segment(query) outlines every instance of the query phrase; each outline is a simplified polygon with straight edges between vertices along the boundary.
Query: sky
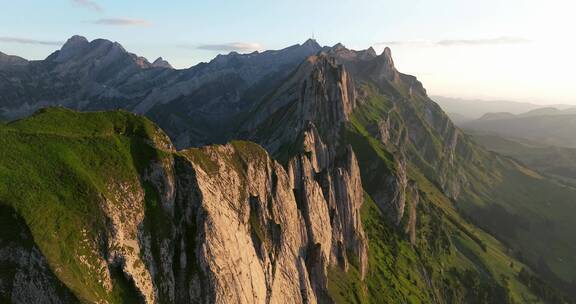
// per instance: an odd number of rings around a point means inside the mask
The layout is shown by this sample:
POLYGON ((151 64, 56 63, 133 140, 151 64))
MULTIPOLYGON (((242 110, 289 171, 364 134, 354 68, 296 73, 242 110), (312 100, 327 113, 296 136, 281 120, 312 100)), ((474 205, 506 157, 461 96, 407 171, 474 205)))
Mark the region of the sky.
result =
POLYGON ((397 67, 401 72, 418 76, 431 95, 481 99, 505 99, 546 104, 565 103, 576 104, 576 6, 571 0, 358 0, 294 0, 288 1, 266 0, 178 0, 164 1, 138 0, 0 0, 2 4, 0 15, 0 52, 32 59, 42 59, 59 48, 66 39, 76 34, 92 39, 103 38, 119 42, 129 51, 153 60, 161 56, 177 68, 185 68, 231 51, 246 52, 287 47, 313 37, 322 45, 333 45, 340 42, 352 49, 363 49, 373 46, 379 53, 386 46, 390 46, 397 67))

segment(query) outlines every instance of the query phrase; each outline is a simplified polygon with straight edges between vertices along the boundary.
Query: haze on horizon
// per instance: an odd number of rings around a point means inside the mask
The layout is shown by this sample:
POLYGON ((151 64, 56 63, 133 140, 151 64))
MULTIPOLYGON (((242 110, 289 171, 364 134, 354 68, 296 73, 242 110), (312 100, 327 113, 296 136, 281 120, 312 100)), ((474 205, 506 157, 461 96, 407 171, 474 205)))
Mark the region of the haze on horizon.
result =
POLYGON ((567 0, 538 1, 534 0, 506 0, 468 1, 455 0, 425 1, 342 0, 336 1, 319 0, 313 2, 302 0, 283 2, 256 0, 248 2, 218 0, 214 1, 173 1, 169 4, 149 1, 76 0, 32 1, 5 1, 0 22, 0 52, 32 59, 43 59, 58 48, 70 36, 78 34, 90 39, 103 38, 120 42, 127 50, 152 60, 161 56, 177 68, 184 68, 212 58, 218 54, 233 51, 245 53, 257 50, 276 49, 302 42, 313 36, 323 45, 333 45, 340 42, 350 48, 363 49, 373 46, 379 53, 386 46, 390 46, 399 71, 417 76, 424 84, 430 94, 468 98, 517 100, 545 104, 567 103, 576 105, 576 38, 573 32, 576 22, 572 15, 576 8, 576 4, 567 0))

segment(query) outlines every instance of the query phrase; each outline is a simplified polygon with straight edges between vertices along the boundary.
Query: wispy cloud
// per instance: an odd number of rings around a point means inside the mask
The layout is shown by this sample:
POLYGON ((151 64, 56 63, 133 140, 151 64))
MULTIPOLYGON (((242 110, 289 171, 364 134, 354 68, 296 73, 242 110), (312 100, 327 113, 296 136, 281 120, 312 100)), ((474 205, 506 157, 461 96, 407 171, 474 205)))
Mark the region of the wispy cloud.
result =
POLYGON ((389 41, 377 43, 378 45, 395 46, 427 47, 436 46, 442 46, 446 47, 455 46, 478 46, 495 45, 499 45, 522 44, 532 42, 529 40, 524 38, 518 37, 496 37, 498 38, 482 39, 456 39, 450 40, 428 41, 420 40, 422 41, 389 41))
POLYGON ((123 18, 103 18, 96 20, 91 22, 91 23, 100 25, 119 26, 150 26, 151 24, 149 21, 141 19, 123 18))
POLYGON ((251 52, 260 50, 264 49, 262 45, 258 43, 244 42, 231 42, 233 43, 213 44, 191 45, 180 45, 180 47, 191 48, 203 50, 216 51, 229 52, 233 51, 242 52, 251 52))
POLYGON ((437 44, 442 46, 463 45, 489 45, 512 44, 521 44, 530 42, 530 40, 524 38, 516 37, 499 37, 497 38, 487 39, 465 40, 446 40, 438 41, 437 44))
POLYGON ((23 44, 40 45, 59 46, 63 44, 65 43, 62 41, 58 41, 40 40, 24 38, 14 37, 0 37, 0 42, 15 43, 23 44))
POLYGON ((79 6, 98 12, 103 12, 104 10, 99 4, 93 1, 87 0, 72 0, 72 2, 79 6))

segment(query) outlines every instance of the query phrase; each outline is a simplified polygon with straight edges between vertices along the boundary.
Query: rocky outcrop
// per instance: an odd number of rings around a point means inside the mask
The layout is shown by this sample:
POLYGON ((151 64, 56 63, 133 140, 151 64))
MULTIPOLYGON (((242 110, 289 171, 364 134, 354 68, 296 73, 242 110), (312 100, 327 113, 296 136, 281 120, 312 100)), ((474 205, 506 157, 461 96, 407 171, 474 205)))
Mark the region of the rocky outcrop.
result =
POLYGON ((330 57, 322 54, 309 59, 314 66, 309 77, 302 85, 302 94, 297 105, 297 117, 304 121, 311 121, 322 130, 322 136, 331 142, 329 144, 335 145, 341 127, 344 122, 348 121, 351 114, 356 105, 356 100, 354 83, 344 66, 337 63, 334 57, 330 57))
POLYGON ((238 142, 230 145, 210 147, 184 153, 191 162, 198 185, 199 193, 197 225, 201 236, 198 246, 198 264, 209 279, 212 300, 218 303, 313 303, 327 300, 327 269, 330 265, 347 268, 347 253, 357 255, 362 273, 366 272, 367 258, 367 242, 360 220, 359 211, 363 198, 358 166, 352 151, 348 151, 348 157, 341 166, 333 169, 334 174, 323 175, 324 169, 318 159, 322 159, 322 151, 307 154, 316 156, 316 161, 304 154, 294 158, 290 163, 288 171, 270 159, 265 151, 253 144, 238 142), (331 183, 317 182, 321 179, 331 183))
POLYGON ((407 192, 410 199, 408 202, 408 218, 407 222, 405 226, 405 231, 409 236, 410 242, 414 245, 416 244, 417 222, 417 208, 420 201, 420 196, 418 186, 414 181, 409 181, 407 192))
MULTIPOLYGON (((270 157, 265 150, 253 143, 241 142, 188 150, 160 157, 146 165, 137 184, 111 178, 101 206, 108 223, 104 232, 104 251, 98 252, 88 240, 80 246, 89 254, 79 257, 79 262, 100 277, 99 282, 106 293, 112 293, 120 277, 129 282, 127 292, 135 294, 145 303, 172 302, 227 303, 314 303, 327 301, 328 267, 349 268, 350 255, 354 255, 361 273, 365 274, 367 265, 367 241, 361 223, 359 211, 364 199, 358 165, 353 152, 348 148, 340 161, 326 163, 325 146, 311 128, 306 147, 309 152, 294 158, 288 171, 270 157)), ((107 301, 105 295, 95 295, 94 301, 107 301)), ((79 285, 74 285, 71 291, 78 292, 79 285)))
POLYGON ((375 74, 379 76, 379 81, 388 81, 393 83, 397 83, 401 81, 400 79, 400 75, 395 67, 390 48, 386 47, 383 52, 379 57, 377 61, 377 65, 376 66, 378 70, 375 74))
POLYGON ((342 128, 349 118, 357 102, 353 79, 343 65, 338 63, 334 57, 322 53, 316 56, 309 57, 277 91, 274 95, 259 104, 244 125, 240 129, 239 137, 248 139, 259 143, 274 155, 280 153, 285 144, 302 143, 300 138, 312 122, 316 126, 316 131, 328 147, 328 152, 333 158, 338 145, 338 140, 342 128))
POLYGON ((199 199, 196 203, 197 213, 196 223, 199 236, 196 249, 199 266, 209 282, 209 302, 222 303, 303 303, 305 298, 310 303, 316 303, 305 268, 300 267, 306 259, 308 240, 303 218, 297 207, 288 176, 281 166, 269 158, 264 150, 252 144, 238 143, 234 145, 218 146, 184 153, 191 160, 199 193, 199 199), (204 165, 197 163, 198 157, 206 157, 204 165))
MULTIPOLYGON (((341 226, 343 245, 346 249, 347 254, 352 254, 357 258, 358 264, 357 266, 362 277, 366 274, 368 263, 368 244, 362 224, 360 212, 364 199, 364 192, 360 176, 360 169, 355 155, 351 147, 348 146, 341 162, 333 171, 334 187, 334 204, 336 207, 333 213, 333 221, 341 226)), ((330 198, 332 194, 328 191, 330 198)))
MULTIPOLYGON (((358 263, 357 267, 363 276, 367 263, 367 244, 360 218, 360 209, 363 202, 363 189, 360 179, 360 173, 355 155, 351 148, 341 144, 341 133, 357 104, 356 90, 352 78, 344 66, 336 61, 335 57, 323 53, 311 57, 296 71, 291 79, 268 102, 260 106, 261 111, 254 114, 256 118, 244 128, 256 128, 255 136, 250 138, 260 143, 271 153, 287 158, 288 171, 297 192, 297 200, 305 213, 305 221, 315 229, 310 230, 309 238, 318 245, 313 250, 316 254, 315 267, 322 270, 313 272, 316 276, 325 277, 327 265, 337 265, 347 270, 351 254, 358 263), (284 151, 286 145, 292 146, 292 150, 284 151), (269 117, 265 121, 257 117, 269 117), (274 112, 282 116, 279 120, 274 112)), ((322 289, 326 286, 316 287, 322 289)))
POLYGON ((377 126, 378 130, 373 133, 377 134, 377 138, 387 147, 392 150, 400 151, 404 151, 408 142, 408 132, 396 113, 391 111, 381 118, 377 126))
POLYGON ((401 153, 396 153, 394 168, 389 174, 382 176, 382 184, 379 191, 376 192, 372 195, 374 200, 380 208, 388 217, 390 221, 398 226, 404 217, 406 201, 406 194, 408 182, 407 163, 405 156, 401 153))

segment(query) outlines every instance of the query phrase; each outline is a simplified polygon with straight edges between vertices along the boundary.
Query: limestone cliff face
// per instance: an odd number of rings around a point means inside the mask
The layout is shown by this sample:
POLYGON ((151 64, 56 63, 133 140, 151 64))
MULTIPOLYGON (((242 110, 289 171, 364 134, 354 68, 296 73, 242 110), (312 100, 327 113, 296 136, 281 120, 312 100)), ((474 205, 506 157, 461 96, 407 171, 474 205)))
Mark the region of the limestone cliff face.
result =
POLYGON ((350 148, 341 144, 341 133, 358 103, 353 79, 344 66, 336 61, 335 57, 322 53, 307 59, 294 74, 287 84, 266 103, 262 104, 259 112, 254 113, 255 118, 244 128, 257 135, 248 138, 260 143, 273 154, 286 158, 288 170, 297 194, 296 200, 305 212, 304 219, 311 228, 308 236, 317 246, 313 249, 317 254, 314 276, 318 277, 316 289, 325 289, 326 267, 337 265, 347 270, 350 253, 357 257, 359 271, 364 275, 367 265, 367 243, 361 223, 359 212, 363 201, 363 189, 360 178, 360 172, 354 151, 350 148))
MULTIPOLYGON (((363 200, 363 194, 358 165, 353 152, 348 148, 343 157, 332 168, 321 161, 327 157, 321 148, 323 144, 312 134, 308 134, 309 139, 306 148, 310 153, 294 157, 287 170, 270 158, 267 152, 255 144, 244 142, 187 150, 150 164, 141 178, 144 187, 129 188, 122 184, 116 184, 115 201, 104 201, 102 207, 110 221, 107 237, 106 254, 100 258, 103 269, 118 269, 133 285, 133 290, 145 303, 172 302, 225 303, 315 303, 327 301, 327 267, 341 267, 347 270, 350 254, 358 256, 359 267, 364 274, 367 267, 367 241, 361 223, 359 211, 363 200), (150 194, 154 194, 154 208, 150 204, 150 194)), ((114 287, 113 274, 106 270, 101 284, 109 291, 114 287)))
POLYGON ((197 199, 192 202, 195 209, 198 234, 196 249, 198 267, 208 281, 206 301, 218 303, 316 303, 316 296, 311 287, 312 282, 305 266, 309 243, 307 226, 302 213, 298 208, 287 172, 278 164, 269 158, 265 151, 253 144, 238 143, 233 145, 215 146, 184 154, 191 161, 191 166, 198 191, 197 199), (206 158, 206 164, 200 164, 196 161, 198 156, 206 158))
MULTIPOLYGON (((352 254, 358 258, 360 274, 364 275, 367 267, 367 240, 361 222, 360 211, 363 201, 363 190, 356 156, 350 147, 346 147, 338 159, 332 157, 327 153, 326 146, 319 137, 315 127, 311 124, 304 134, 304 153, 295 157, 289 162, 288 169, 298 195, 297 200, 302 202, 302 206, 308 215, 307 222, 313 226, 321 222, 321 226, 330 227, 330 234, 322 233, 319 244, 321 244, 323 262, 325 266, 334 265, 347 269, 349 259, 348 254, 352 254)), ((310 232, 318 236, 318 232, 326 229, 314 229, 310 232)))
POLYGON ((323 53, 309 57, 277 91, 268 99, 256 107, 240 130, 238 137, 244 138, 259 143, 274 155, 280 154, 285 145, 301 144, 301 139, 305 130, 310 128, 310 124, 314 125, 320 138, 328 148, 329 158, 333 158, 338 147, 338 141, 341 129, 349 119, 357 101, 354 81, 345 67, 337 62, 335 58, 323 53))

